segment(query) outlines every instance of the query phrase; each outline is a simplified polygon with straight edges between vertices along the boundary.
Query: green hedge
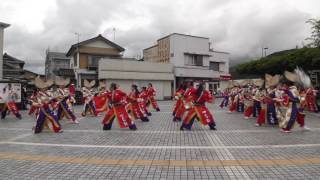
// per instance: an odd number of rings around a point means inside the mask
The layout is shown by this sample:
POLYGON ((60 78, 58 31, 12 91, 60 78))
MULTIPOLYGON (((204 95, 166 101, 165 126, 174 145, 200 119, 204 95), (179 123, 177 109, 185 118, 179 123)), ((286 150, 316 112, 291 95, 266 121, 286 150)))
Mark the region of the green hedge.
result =
POLYGON ((306 71, 316 69, 320 69, 320 48, 302 48, 300 49, 295 49, 278 52, 272 54, 264 58, 256 60, 252 60, 249 62, 237 65, 236 68, 236 72, 240 74, 257 75, 264 75, 265 73, 274 74, 282 74, 286 70, 293 71, 297 65, 302 68, 306 71))

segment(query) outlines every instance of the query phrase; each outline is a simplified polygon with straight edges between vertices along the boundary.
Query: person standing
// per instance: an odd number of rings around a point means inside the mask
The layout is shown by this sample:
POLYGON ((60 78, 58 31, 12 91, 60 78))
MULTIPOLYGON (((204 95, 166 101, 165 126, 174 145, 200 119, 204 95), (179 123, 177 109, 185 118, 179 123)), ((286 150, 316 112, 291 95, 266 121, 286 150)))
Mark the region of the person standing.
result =
POLYGON ((129 127, 129 129, 134 130, 138 129, 137 128, 134 122, 131 118, 126 110, 125 105, 126 105, 124 101, 127 97, 126 93, 120 90, 118 85, 114 83, 111 83, 109 91, 106 95, 109 101, 111 107, 108 110, 103 120, 102 121, 103 126, 103 130, 110 130, 112 126, 114 119, 117 118, 120 128, 125 128, 129 127))
POLYGON ((142 112, 145 112, 143 111, 142 111, 140 106, 139 103, 141 101, 140 96, 139 98, 140 93, 138 89, 137 85, 133 84, 131 87, 131 91, 128 96, 127 99, 127 100, 129 104, 128 108, 131 113, 132 117, 134 117, 134 119, 140 119, 141 121, 148 122, 149 120, 148 115, 142 112))
POLYGON ((62 132, 62 129, 57 117, 51 109, 51 101, 54 100, 54 97, 50 96, 48 92, 47 93, 47 88, 51 86, 54 82, 52 80, 44 81, 39 77, 36 77, 35 81, 35 85, 39 90, 32 102, 32 106, 37 109, 36 112, 36 123, 34 127, 33 128, 35 134, 41 133, 42 132, 44 128, 49 128, 49 124, 50 125, 53 132, 58 133, 62 132))
POLYGON ((153 86, 151 82, 150 84, 149 82, 147 90, 149 98, 147 99, 149 100, 147 104, 149 107, 150 105, 151 104, 153 108, 157 111, 160 111, 160 109, 157 102, 155 98, 156 94, 156 90, 153 86))
POLYGON ((173 117, 174 115, 173 121, 181 121, 181 119, 185 111, 185 102, 184 93, 185 93, 187 88, 185 83, 184 83, 180 85, 178 90, 177 91, 175 95, 176 102, 173 109, 173 117))
POLYGON ((84 87, 82 89, 84 105, 83 106, 83 110, 81 114, 84 118, 86 116, 89 111, 93 116, 97 116, 95 101, 93 100, 94 96, 93 86, 96 84, 95 80, 89 82, 88 80, 84 80, 84 87))
POLYGON ((79 123, 76 118, 72 110, 71 104, 70 102, 72 97, 70 96, 69 89, 65 87, 70 83, 70 78, 64 79, 60 77, 56 76, 55 81, 55 83, 58 87, 56 91, 56 99, 58 104, 57 111, 57 115, 59 120, 62 120, 64 116, 65 117, 70 120, 74 123, 77 124, 79 123))
POLYGON ((193 124, 195 119, 197 119, 201 124, 209 126, 211 130, 216 130, 216 125, 213 117, 211 113, 205 104, 206 102, 211 103, 213 103, 213 99, 212 94, 208 91, 204 89, 204 86, 201 82, 196 89, 192 90, 189 95, 191 97, 192 105, 188 113, 184 119, 182 124, 180 128, 180 130, 185 130, 183 129, 191 130, 191 128, 193 124))
POLYGON ((147 105, 148 99, 148 94, 147 89, 146 87, 142 87, 142 89, 140 93, 139 97, 141 101, 140 100, 139 104, 143 112, 149 116, 153 115, 152 114, 148 109, 147 105))
POLYGON ((13 113, 16 117, 17 118, 20 120, 22 119, 22 117, 16 104, 16 100, 18 95, 14 88, 13 88, 11 83, 8 83, 8 87, 4 88, 3 93, 3 94, 8 93, 8 95, 5 103, 3 109, 2 107, 1 118, 4 119, 5 119, 6 115, 7 115, 8 111, 13 113))

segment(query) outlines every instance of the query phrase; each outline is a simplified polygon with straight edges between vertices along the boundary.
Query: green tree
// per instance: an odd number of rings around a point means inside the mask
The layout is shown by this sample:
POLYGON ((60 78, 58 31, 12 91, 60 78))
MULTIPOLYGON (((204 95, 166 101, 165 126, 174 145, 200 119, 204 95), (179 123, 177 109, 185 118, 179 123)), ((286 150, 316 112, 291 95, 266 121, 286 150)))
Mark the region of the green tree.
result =
POLYGON ((320 48, 320 20, 314 19, 308 19, 310 20, 306 21, 307 23, 311 24, 312 28, 311 26, 312 33, 311 31, 311 36, 307 38, 306 39, 306 40, 310 40, 312 41, 310 45, 312 46, 310 47, 315 47, 320 48))

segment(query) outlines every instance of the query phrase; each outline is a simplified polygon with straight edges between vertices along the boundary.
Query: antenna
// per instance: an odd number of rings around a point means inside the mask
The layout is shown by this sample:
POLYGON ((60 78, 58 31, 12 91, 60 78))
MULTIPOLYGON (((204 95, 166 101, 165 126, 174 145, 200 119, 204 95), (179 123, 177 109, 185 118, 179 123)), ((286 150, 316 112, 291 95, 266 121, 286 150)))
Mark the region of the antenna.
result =
POLYGON ((115 43, 115 37, 116 29, 117 28, 113 27, 113 40, 115 43))

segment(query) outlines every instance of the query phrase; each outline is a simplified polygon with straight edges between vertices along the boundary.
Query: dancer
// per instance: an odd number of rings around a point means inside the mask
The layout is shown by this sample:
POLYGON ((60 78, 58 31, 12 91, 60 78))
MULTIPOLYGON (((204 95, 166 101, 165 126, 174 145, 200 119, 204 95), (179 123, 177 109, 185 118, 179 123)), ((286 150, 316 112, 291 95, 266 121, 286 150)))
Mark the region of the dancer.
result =
POLYGON ((95 80, 93 80, 89 82, 88 80, 84 80, 84 87, 82 88, 84 104, 83 106, 83 110, 81 114, 84 118, 89 111, 93 116, 97 116, 96 108, 95 103, 94 99, 93 101, 94 94, 93 87, 95 84, 96 83, 95 80))
POLYGON ((76 117, 73 112, 72 109, 70 100, 71 102, 72 100, 69 91, 69 89, 65 87, 70 83, 70 78, 64 79, 58 76, 56 76, 55 81, 55 83, 58 87, 56 91, 56 98, 58 105, 57 111, 57 115, 59 120, 62 120, 64 116, 72 122, 76 124, 80 123, 76 120, 76 117))
POLYGON ((16 117, 17 118, 20 120, 22 119, 21 115, 19 111, 18 107, 17 107, 15 102, 17 98, 17 94, 13 88, 11 83, 8 83, 8 86, 3 89, 3 94, 8 93, 8 95, 5 103, 2 109, 1 116, 2 119, 5 119, 6 115, 7 115, 8 111, 13 113, 16 117))
POLYGON ((229 90, 230 92, 229 88, 227 88, 223 91, 222 96, 223 98, 222 102, 221 102, 219 107, 222 109, 225 107, 227 107, 229 102, 229 90))
POLYGON ((267 102, 267 120, 268 124, 273 125, 277 125, 278 123, 278 115, 277 115, 279 110, 277 104, 281 101, 277 95, 277 86, 279 82, 280 78, 280 75, 276 75, 274 76, 267 74, 265 75, 267 90, 267 94, 266 98, 267 102))
POLYGON ((192 105, 182 124, 180 128, 180 130, 182 130, 186 129, 191 130, 192 125, 195 119, 199 120, 201 124, 209 126, 211 130, 216 130, 215 126, 216 126, 212 115, 208 108, 205 105, 206 102, 211 103, 213 102, 213 98, 210 92, 204 89, 204 85, 202 83, 198 85, 197 89, 190 92, 190 95, 192 99, 192 105))
POLYGON ((107 96, 109 101, 111 105, 111 108, 109 108, 102 122, 103 124, 103 130, 110 130, 112 126, 112 124, 115 118, 117 118, 120 128, 124 128, 128 127, 132 130, 137 130, 136 126, 131 118, 128 114, 125 108, 125 106, 124 99, 127 98, 127 94, 120 90, 118 85, 114 83, 111 83, 109 92, 107 92, 107 96))
POLYGON ((184 93, 185 93, 187 88, 185 83, 181 84, 175 95, 176 102, 174 106, 173 113, 173 117, 174 115, 173 121, 181 121, 181 119, 186 109, 185 108, 185 104, 184 100, 185 102, 184 93))
MULTIPOLYGON (((281 131, 287 133, 291 133, 291 129, 293 128, 294 124, 297 119, 299 111, 298 107, 298 103, 300 102, 301 97, 297 88, 296 83, 299 83, 298 79, 299 79, 298 75, 294 72, 294 73, 286 71, 285 72, 284 76, 285 74, 286 81, 282 84, 284 84, 284 90, 286 94, 288 97, 288 106, 287 106, 285 115, 281 121, 279 125, 281 129, 281 131)), ((298 121, 299 124, 302 121, 298 121)), ((304 126, 304 121, 303 124, 304 126)))
POLYGON ((99 84, 98 90, 99 89, 98 93, 93 97, 96 109, 96 113, 97 115, 102 112, 107 112, 108 108, 109 108, 108 103, 109 105, 108 100, 106 94, 107 96, 106 83, 104 81, 100 81, 99 84))
POLYGON ((34 81, 36 86, 39 90, 37 94, 37 98, 32 101, 32 106, 33 106, 37 109, 36 112, 36 123, 33 129, 35 134, 40 133, 42 132, 45 127, 49 129, 49 125, 51 125, 52 131, 56 133, 62 132, 61 126, 59 122, 58 123, 58 118, 51 109, 50 106, 51 106, 51 102, 53 98, 49 96, 47 92, 46 92, 48 87, 49 87, 53 84, 53 80, 44 81, 38 76, 34 81))
POLYGON ((258 117, 261 109, 261 86, 263 85, 264 81, 261 79, 259 79, 254 81, 254 86, 252 91, 253 97, 252 95, 253 103, 253 117, 258 117))
POLYGON ((149 105, 151 104, 153 108, 157 111, 160 111, 160 109, 155 98, 156 94, 156 91, 151 82, 150 84, 149 82, 147 90, 149 98, 148 99, 147 106, 151 106, 149 105))
POLYGON ((319 110, 317 106, 317 102, 316 104, 317 98, 316 100, 317 93, 318 91, 311 87, 307 89, 306 92, 306 100, 307 110, 313 112, 318 112, 319 110))
POLYGON ((148 99, 148 95, 147 88, 144 86, 141 91, 139 97, 142 100, 139 103, 139 105, 144 113, 148 115, 149 116, 153 115, 152 114, 148 109, 147 105, 148 99))
POLYGON ((253 112, 253 102, 252 95, 251 82, 249 82, 248 87, 245 92, 244 95, 244 102, 245 106, 244 115, 244 119, 248 119, 252 116, 253 112))
POLYGON ((148 122, 149 120, 148 115, 142 112, 145 112, 143 111, 142 111, 139 104, 141 101, 140 97, 139 96, 140 94, 137 85, 134 84, 130 87, 132 88, 130 93, 127 98, 128 104, 129 102, 129 108, 128 108, 130 111, 133 118, 134 116, 134 119, 139 119, 145 122, 148 122))

